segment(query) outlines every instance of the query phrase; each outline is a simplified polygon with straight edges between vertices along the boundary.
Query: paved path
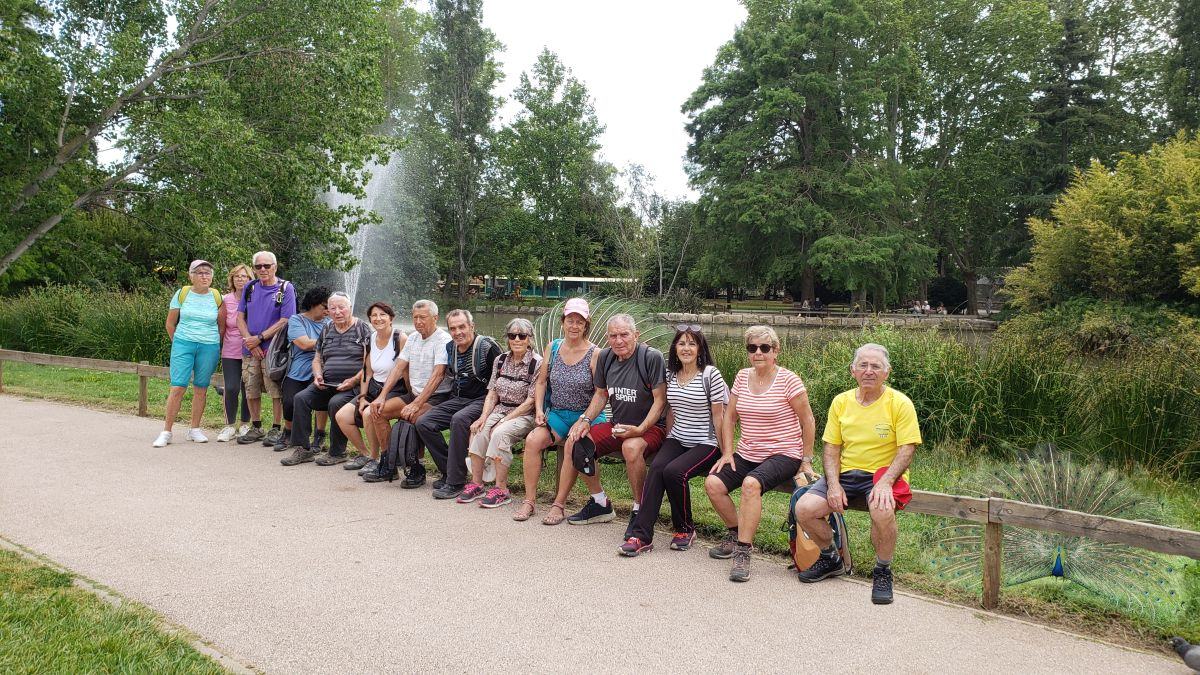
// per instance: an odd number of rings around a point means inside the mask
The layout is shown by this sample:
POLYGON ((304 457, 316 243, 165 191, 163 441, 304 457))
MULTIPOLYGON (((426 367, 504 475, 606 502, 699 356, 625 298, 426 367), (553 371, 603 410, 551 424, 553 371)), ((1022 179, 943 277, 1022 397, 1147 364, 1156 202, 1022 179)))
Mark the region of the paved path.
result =
POLYGON ((0 407, 0 533, 153 608, 240 659, 268 672, 297 673, 524 671, 626 672, 670 669, 682 671, 823 672, 1186 672, 1167 658, 1125 650, 1024 623, 904 595, 888 608, 871 606, 868 587, 838 579, 806 587, 778 562, 756 560, 753 579, 744 585, 727 582, 728 563, 710 560, 701 548, 683 554, 663 548, 635 560, 614 555, 621 529, 615 524, 580 528, 512 522, 506 509, 491 511, 433 501, 428 490, 364 484, 342 468, 280 467, 278 454, 260 446, 175 444, 159 451, 150 447, 159 421, 3 396, 0 407))

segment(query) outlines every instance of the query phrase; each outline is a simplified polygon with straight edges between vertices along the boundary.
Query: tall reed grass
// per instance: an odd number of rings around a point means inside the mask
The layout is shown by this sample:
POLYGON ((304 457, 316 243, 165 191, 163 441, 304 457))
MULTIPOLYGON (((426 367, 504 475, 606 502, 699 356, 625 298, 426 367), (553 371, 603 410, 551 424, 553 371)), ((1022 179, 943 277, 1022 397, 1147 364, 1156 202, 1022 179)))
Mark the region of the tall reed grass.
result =
MULTIPOLYGON (((1200 373, 1193 367, 1200 355, 1179 347, 1155 346, 1119 359, 1086 357, 1060 347, 1047 346, 1018 333, 999 333, 989 344, 971 347, 933 331, 899 330, 881 327, 854 333, 812 334, 784 339, 779 363, 799 374, 806 383, 819 430, 823 425, 832 396, 855 385, 848 368, 855 348, 866 341, 882 344, 890 350, 893 371, 888 383, 914 400, 926 442, 942 441, 1003 457, 1015 456, 1014 451, 1052 442, 1082 455, 1100 457, 1124 467, 1139 465, 1176 477, 1200 475, 1200 373)), ((716 344, 713 358, 728 381, 749 363, 741 343, 716 344)))

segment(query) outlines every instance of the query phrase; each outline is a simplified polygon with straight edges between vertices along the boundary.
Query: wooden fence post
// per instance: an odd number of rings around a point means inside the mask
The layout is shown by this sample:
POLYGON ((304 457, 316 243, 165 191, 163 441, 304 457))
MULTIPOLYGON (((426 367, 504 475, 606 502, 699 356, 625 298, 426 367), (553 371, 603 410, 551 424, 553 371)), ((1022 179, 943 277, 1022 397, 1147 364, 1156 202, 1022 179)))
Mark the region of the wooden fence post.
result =
MULTIPOLYGON (((149 376, 139 368, 139 391, 138 416, 146 417, 149 415, 148 404, 148 386, 149 376)), ((138 364, 147 366, 150 364, 146 361, 142 361, 138 364)))
POLYGON ((982 607, 989 610, 997 608, 999 603, 1000 586, 1002 569, 1001 564, 1003 550, 1002 545, 1002 524, 991 520, 991 509, 989 503, 989 521, 984 526, 983 545, 984 549, 982 579, 982 607))

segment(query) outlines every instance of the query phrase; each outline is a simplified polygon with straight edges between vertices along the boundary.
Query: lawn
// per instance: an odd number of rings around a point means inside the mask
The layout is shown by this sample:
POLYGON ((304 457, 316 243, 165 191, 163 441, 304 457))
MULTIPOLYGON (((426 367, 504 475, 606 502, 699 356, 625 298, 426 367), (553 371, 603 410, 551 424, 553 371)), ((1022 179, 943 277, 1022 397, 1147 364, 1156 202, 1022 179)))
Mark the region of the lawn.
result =
POLYGON ((115 607, 89 591, 75 586, 70 574, 36 563, 12 551, 0 549, 0 673, 222 673, 226 671, 208 657, 195 650, 185 638, 162 631, 153 612, 127 601, 115 607))
MULTIPOLYGON (((1057 579, 1006 587, 1002 591, 1001 611, 1140 646, 1161 648, 1163 638, 1176 633, 1200 642, 1200 563, 1161 556, 1162 564, 1178 567, 1182 608, 1120 607, 1077 586, 1057 579)), ((62 401, 136 414, 137 376, 8 363, 5 367, 5 392, 62 401)), ((900 587, 971 606, 978 605, 979 589, 977 580, 949 580, 941 578, 934 568, 939 542, 956 522, 930 516, 902 513, 899 519, 899 539, 894 565, 900 587)), ((982 453, 944 444, 920 451, 911 471, 913 486, 930 491, 956 493, 965 479, 991 460, 982 453)), ((1124 476, 1127 481, 1159 502, 1160 523, 1196 530, 1200 528, 1200 486, 1145 472, 1124 476)), ((784 529, 789 495, 775 492, 765 496, 762 522, 754 543, 761 553, 786 556, 789 543, 784 529)), ((865 513, 847 513, 857 577, 868 577, 874 555, 869 542, 869 522, 865 513)), ((702 536, 715 541, 725 530, 703 491, 702 481, 694 480, 691 485, 695 519, 702 536)), ((623 464, 601 464, 602 481, 624 520, 632 502, 623 464)), ((538 519, 545 514, 550 501, 557 467, 551 453, 540 477, 538 519)), ((166 381, 150 380, 151 415, 161 417, 167 389, 166 381)), ((211 396, 204 423, 213 430, 222 425, 219 397, 211 396)), ((511 485, 518 499, 524 493, 520 454, 510 472, 511 485)), ((581 482, 572 493, 572 505, 581 506, 587 497, 581 482)), ((664 499, 661 527, 669 528, 669 509, 664 499)), ((614 531, 614 554, 620 535, 614 531)))

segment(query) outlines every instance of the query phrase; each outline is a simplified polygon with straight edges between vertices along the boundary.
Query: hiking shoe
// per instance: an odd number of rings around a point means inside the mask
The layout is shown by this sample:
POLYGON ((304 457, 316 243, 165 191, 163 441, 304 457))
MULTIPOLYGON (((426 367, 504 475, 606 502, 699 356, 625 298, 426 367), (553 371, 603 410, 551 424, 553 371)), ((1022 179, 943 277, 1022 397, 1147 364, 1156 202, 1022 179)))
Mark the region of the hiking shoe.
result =
POLYGON ((240 425, 235 436, 240 437, 248 433, 252 426, 248 423, 244 423, 240 425))
POLYGON ((689 550, 695 538, 695 533, 680 533, 678 532, 673 535, 670 545, 670 549, 678 551, 685 551, 689 550))
POLYGON ((370 459, 367 455, 357 455, 348 460, 343 468, 346 470, 359 470, 366 466, 370 459))
POLYGON ((732 558, 736 549, 737 539, 737 535, 732 531, 727 531, 725 538, 716 546, 709 549, 709 557, 716 559, 727 559, 732 558))
POLYGON ((398 472, 393 470, 390 476, 380 472, 378 464, 374 469, 362 474, 362 479, 368 483, 389 482, 398 477, 398 472))
POLYGON ((582 525, 609 522, 615 518, 615 513, 610 499, 606 506, 600 506, 594 499, 589 497, 588 501, 581 510, 567 518, 568 523, 575 525, 582 525))
POLYGON ((264 435, 262 442, 264 446, 269 447, 278 443, 283 433, 282 428, 274 426, 264 435))
POLYGON ((456 498, 463 493, 464 487, 446 484, 441 487, 433 490, 432 496, 435 499, 443 500, 456 498))
POLYGON ((480 502, 480 507, 485 508, 497 508, 505 505, 511 503, 511 494, 507 489, 494 487, 487 492, 480 502))
MULTIPOLYGON (((273 444, 274 451, 279 452, 285 450, 291 443, 291 430, 287 429, 282 429, 277 439, 273 444)), ((268 444, 264 439, 264 445, 268 444)))
POLYGON ((639 510, 632 510, 627 526, 625 533, 624 539, 629 540, 633 535, 633 531, 635 523, 638 516, 639 510))
POLYGON ((153 443, 153 447, 158 448, 164 447, 172 442, 172 432, 162 430, 153 443))
POLYGON ((217 442, 227 442, 235 438, 236 432, 235 427, 231 426, 225 426, 219 433, 217 437, 217 442))
POLYGON ((249 444, 260 441, 264 438, 264 432, 261 427, 252 427, 237 438, 238 444, 249 444))
POLYGON ((456 501, 461 504, 469 503, 484 496, 485 492, 484 486, 471 482, 466 485, 462 490, 456 501))
POLYGON ((733 555, 733 566, 730 573, 730 580, 736 582, 744 582, 749 580, 750 574, 751 546, 745 545, 739 543, 733 555))
POLYGON ((309 447, 318 453, 327 451, 325 444, 326 438, 324 434, 317 433, 309 447))
POLYGON ((431 486, 433 490, 439 490, 446 486, 446 480, 444 474, 437 479, 432 482, 431 486))
POLYGON ((647 553, 653 550, 653 544, 649 542, 644 542, 635 537, 630 537, 619 547, 618 552, 621 556, 630 557, 635 557, 642 553, 647 553))
POLYGON ((292 453, 291 455, 282 459, 281 464, 285 466, 292 466, 308 462, 314 461, 315 453, 309 448, 301 446, 290 446, 292 453))
POLYGON ((191 428, 188 433, 187 440, 199 443, 207 443, 209 440, 200 428, 191 428))
POLYGON ((401 488, 410 489, 418 488, 426 483, 426 472, 423 468, 419 470, 411 470, 405 472, 405 477, 401 483, 401 488))
MULTIPOLYGON (((832 558, 822 555, 807 569, 799 572, 798 577, 801 582, 808 583, 814 583, 829 577, 842 575, 846 572, 843 560, 835 554, 832 558)), ((890 576, 889 578, 889 589, 890 587, 890 576)))
POLYGON ((379 464, 378 460, 371 459, 358 470, 358 475, 363 476, 369 473, 374 472, 379 468, 379 464))
MULTIPOLYGON (((328 452, 320 452, 315 459, 315 463, 319 466, 332 466, 347 461, 347 456, 344 454, 335 455, 328 452)), ((310 447, 310 451, 316 452, 316 449, 310 447)))
POLYGON ((893 574, 889 565, 887 567, 876 565, 873 571, 873 578, 871 600, 873 604, 891 604, 893 601, 893 574))

